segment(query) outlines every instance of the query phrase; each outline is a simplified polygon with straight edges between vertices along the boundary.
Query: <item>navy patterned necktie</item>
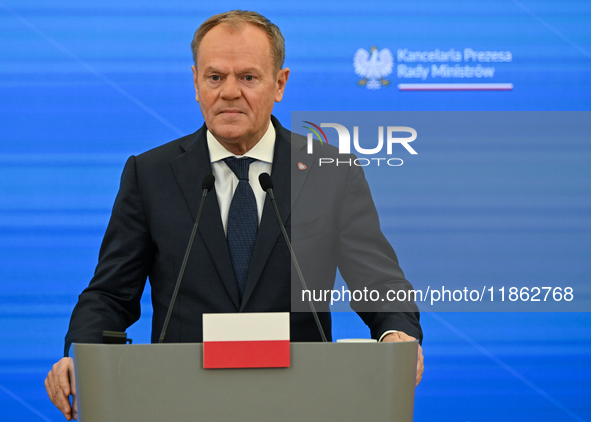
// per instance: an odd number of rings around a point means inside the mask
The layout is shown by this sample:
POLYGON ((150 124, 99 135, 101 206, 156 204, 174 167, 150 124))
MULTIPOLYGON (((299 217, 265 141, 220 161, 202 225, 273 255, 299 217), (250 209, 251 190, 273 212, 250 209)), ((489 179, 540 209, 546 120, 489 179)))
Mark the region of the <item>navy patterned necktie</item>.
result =
POLYGON ((258 216, 255 195, 250 185, 248 176, 250 163, 258 160, 248 157, 242 158, 229 157, 223 160, 238 178, 239 182, 234 193, 228 214, 227 233, 227 240, 231 259, 241 298, 243 297, 250 268, 258 231, 258 216))

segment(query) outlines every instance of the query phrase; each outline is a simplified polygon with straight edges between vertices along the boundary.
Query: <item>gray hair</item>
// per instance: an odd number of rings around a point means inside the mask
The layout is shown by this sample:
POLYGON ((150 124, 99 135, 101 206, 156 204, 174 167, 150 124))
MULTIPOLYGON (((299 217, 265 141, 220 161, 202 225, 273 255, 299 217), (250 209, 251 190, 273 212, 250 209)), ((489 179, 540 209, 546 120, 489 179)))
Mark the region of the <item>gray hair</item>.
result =
POLYGON ((238 30, 242 28, 244 24, 248 23, 256 26, 263 30, 267 35, 271 44, 271 53, 275 66, 277 72, 283 67, 285 56, 285 40, 279 28, 268 19, 256 12, 239 10, 233 10, 228 12, 223 13, 212 16, 202 23, 195 33, 191 45, 193 60, 196 67, 199 46, 206 33, 216 26, 223 23, 229 26, 231 30, 238 30))

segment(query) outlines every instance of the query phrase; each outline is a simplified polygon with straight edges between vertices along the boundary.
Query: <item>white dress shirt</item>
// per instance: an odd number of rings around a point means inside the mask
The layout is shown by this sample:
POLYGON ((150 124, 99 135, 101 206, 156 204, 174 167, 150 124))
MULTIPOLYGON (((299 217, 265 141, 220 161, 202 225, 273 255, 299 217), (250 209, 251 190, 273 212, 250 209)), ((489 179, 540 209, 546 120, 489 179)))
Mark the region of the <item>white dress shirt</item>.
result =
POLYGON ((276 133, 273 124, 269 123, 269 127, 259 142, 242 156, 238 156, 230 152, 216 140, 209 130, 207 132, 207 141, 212 167, 212 171, 215 178, 215 187, 224 230, 227 234, 227 223, 229 210, 233 195, 239 181, 237 177, 222 159, 229 157, 249 157, 259 160, 250 164, 249 169, 249 182, 253 190, 256 200, 259 225, 261 220, 266 194, 260 186, 258 178, 261 173, 271 173, 275 142, 276 133))

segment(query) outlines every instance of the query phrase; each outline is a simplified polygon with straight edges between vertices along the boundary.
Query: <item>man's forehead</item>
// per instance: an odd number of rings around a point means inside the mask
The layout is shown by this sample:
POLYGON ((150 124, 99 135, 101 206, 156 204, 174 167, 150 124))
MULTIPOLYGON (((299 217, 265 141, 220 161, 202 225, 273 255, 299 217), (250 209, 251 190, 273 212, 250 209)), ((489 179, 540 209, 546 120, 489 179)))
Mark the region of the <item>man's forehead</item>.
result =
POLYGON ((267 34, 260 28, 248 23, 244 23, 241 27, 232 27, 223 23, 211 29, 204 37, 200 45, 198 55, 198 63, 205 59, 207 63, 200 63, 202 67, 212 67, 222 71, 222 67, 229 67, 228 58, 232 60, 232 67, 239 67, 242 72, 250 68, 259 69, 267 64, 260 61, 266 58, 272 63, 271 44, 267 34))
POLYGON ((267 34, 260 28, 252 24, 245 22, 241 22, 232 25, 225 23, 219 24, 209 30, 204 36, 200 47, 205 44, 220 43, 223 45, 223 40, 231 37, 234 43, 248 44, 261 43, 269 46, 270 48, 271 43, 267 34))

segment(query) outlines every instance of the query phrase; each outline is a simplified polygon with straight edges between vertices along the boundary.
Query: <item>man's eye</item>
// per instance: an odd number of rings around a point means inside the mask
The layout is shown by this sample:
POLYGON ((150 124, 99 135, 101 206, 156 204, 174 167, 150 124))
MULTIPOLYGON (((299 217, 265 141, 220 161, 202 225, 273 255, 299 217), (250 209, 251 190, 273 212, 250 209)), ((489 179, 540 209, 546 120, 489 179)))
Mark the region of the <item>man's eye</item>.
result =
POLYGON ((245 78, 246 81, 250 81, 254 80, 254 77, 251 75, 246 75, 245 78))
POLYGON ((220 80, 220 76, 218 75, 213 75, 210 77, 212 81, 216 81, 216 82, 220 80))

